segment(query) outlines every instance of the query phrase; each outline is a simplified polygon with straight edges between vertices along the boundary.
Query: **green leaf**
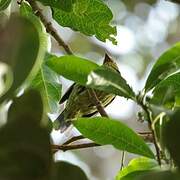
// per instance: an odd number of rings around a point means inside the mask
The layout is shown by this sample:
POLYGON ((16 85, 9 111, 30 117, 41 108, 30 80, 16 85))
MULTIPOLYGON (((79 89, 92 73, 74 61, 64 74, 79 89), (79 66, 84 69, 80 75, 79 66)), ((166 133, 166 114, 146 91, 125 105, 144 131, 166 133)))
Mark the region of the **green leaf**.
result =
POLYGON ((82 33, 86 35, 91 36, 95 35, 95 37, 101 41, 105 42, 107 38, 108 39, 114 44, 118 44, 117 43, 114 37, 116 34, 116 27, 113 27, 109 25, 109 24, 113 17, 113 15, 111 11, 108 7, 103 1, 99 0, 76 0, 76 2, 74 2, 72 10, 68 12, 57 8, 53 8, 53 17, 61 26, 68 27, 76 31, 80 31, 82 33))
POLYGON ((116 180, 129 180, 130 178, 129 177, 131 177, 132 180, 133 178, 134 179, 141 174, 142 174, 151 170, 157 167, 158 165, 157 161, 147 158, 141 157, 139 158, 138 158, 131 160, 127 167, 126 167, 119 171, 117 177, 116 175, 116 180))
POLYGON ((9 109, 8 114, 8 122, 13 122, 18 120, 20 116, 21 118, 28 116, 29 118, 36 119, 36 120, 39 125, 42 118, 43 110, 43 104, 39 92, 34 90, 32 90, 25 92, 22 96, 15 98, 14 98, 12 103, 9 109))
POLYGON ((7 64, 11 70, 7 75, 6 79, 10 79, 10 82, 7 87, 6 90, 3 95, 0 99, 0 103, 1 102, 7 98, 11 98, 14 92, 27 78, 32 70, 35 64, 38 55, 39 47, 39 36, 37 31, 32 22, 31 22, 26 18, 14 16, 10 20, 7 24, 5 28, 1 30, 0 37, 0 48, 1 46, 0 55, 0 61, 1 61, 7 64))
POLYGON ((56 163, 55 162, 54 173, 52 179, 53 180, 71 180, 75 179, 80 180, 88 180, 87 176, 86 175, 80 167, 74 165, 64 161, 60 161, 56 163))
POLYGON ((51 152, 50 139, 48 133, 46 129, 41 127, 39 123, 40 121, 42 114, 39 114, 42 112, 41 101, 40 97, 37 92, 31 91, 25 94, 14 102, 10 109, 8 122, 12 123, 8 123, 0 129, 0 170, 0 179, 17 180, 22 179, 33 180, 38 179, 49 180, 50 176, 52 156, 51 152), (35 103, 33 108, 32 106, 33 101, 34 102, 40 105, 39 113, 34 109, 38 106, 35 103), (30 115, 31 113, 35 113, 34 115, 30 115), (20 112, 20 106, 22 112, 20 112), (36 102, 34 101, 37 97, 36 102), (30 97, 33 99, 32 101, 30 97), (21 106, 24 105, 24 107, 21 106))
POLYGON ((56 56, 48 55, 46 55, 44 62, 41 66, 41 67, 37 75, 32 81, 30 87, 31 87, 40 91, 42 95, 43 99, 45 103, 44 103, 47 108, 46 112, 47 111, 50 111, 51 113, 55 113, 59 112, 59 102, 61 95, 61 89, 62 87, 60 83, 59 82, 59 77, 57 73, 52 70, 46 65, 45 66, 45 62, 49 60, 51 58, 56 56))
POLYGON ((2 11, 6 9, 9 5, 11 2, 11 0, 0 0, 0 11, 2 11))
POLYGON ((179 180, 180 178, 180 176, 176 173, 174 173, 170 171, 163 171, 159 172, 150 172, 146 174, 135 179, 136 180, 153 180, 151 179, 156 180, 179 180))
POLYGON ((73 3, 77 0, 37 0, 43 3, 44 5, 49 6, 52 8, 52 7, 60 9, 66 11, 71 11, 73 6, 73 3))
POLYGON ((88 79, 87 86, 110 93, 114 94, 128 98, 134 99, 135 101, 135 94, 131 88, 130 88, 125 79, 124 80, 120 74, 115 72, 110 69, 101 67, 101 68, 96 69, 89 74, 88 79))
POLYGON ((52 58, 48 60, 46 64, 53 70, 57 73, 65 77, 78 83, 83 85, 86 84, 88 74, 93 70, 99 67, 98 65, 94 63, 89 60, 74 56, 68 55, 69 56, 56 57, 52 57, 52 58))
POLYGON ((180 109, 177 109, 177 110, 173 112, 174 113, 170 115, 170 119, 169 122, 167 122, 165 127, 163 131, 163 139, 164 143, 169 151, 171 156, 178 167, 180 168, 180 143, 179 139, 180 133, 180 109))
POLYGON ((99 144, 104 145, 110 144, 114 146, 116 148, 120 150, 124 150, 133 153, 141 155, 152 158, 154 158, 154 156, 152 152, 142 139, 131 129, 124 124, 115 120, 102 117, 97 117, 93 118, 80 118, 76 120, 73 121, 73 123, 78 130, 86 137, 90 139, 99 144))
POLYGON ((38 73, 44 58, 47 51, 49 45, 48 44, 48 36, 49 36, 46 32, 46 28, 44 26, 41 22, 39 18, 35 15, 34 14, 34 13, 31 6, 26 2, 22 2, 20 8, 20 12, 21 16, 25 17, 32 22, 35 26, 39 34, 40 43, 39 44, 39 50, 37 58, 36 63, 29 77, 28 76, 28 81, 31 81, 36 75, 38 73))
POLYGON ((155 104, 160 106, 164 106, 169 108, 173 108, 177 106, 180 106, 180 100, 179 102, 180 94, 180 74, 179 72, 177 73, 172 75, 167 78, 159 83, 155 88, 153 91, 153 96, 150 102, 150 103, 155 104))
POLYGON ((153 67, 148 78, 146 82, 145 89, 147 91, 151 89, 157 85, 160 82, 171 74, 179 70, 180 66, 180 42, 176 44, 171 48, 161 55, 153 67))

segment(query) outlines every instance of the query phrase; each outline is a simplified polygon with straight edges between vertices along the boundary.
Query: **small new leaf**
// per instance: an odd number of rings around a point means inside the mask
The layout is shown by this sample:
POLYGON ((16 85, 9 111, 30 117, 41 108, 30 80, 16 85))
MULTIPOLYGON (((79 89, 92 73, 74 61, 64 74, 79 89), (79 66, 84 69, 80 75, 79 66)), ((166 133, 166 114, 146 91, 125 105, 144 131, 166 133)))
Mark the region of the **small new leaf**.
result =
POLYGON ((157 170, 158 164, 156 160, 155 162, 155 160, 143 157, 139 157, 141 158, 138 158, 131 160, 127 167, 125 167, 121 170, 119 171, 117 177, 116 175, 116 180, 126 180, 131 179, 129 177, 131 177, 132 180, 133 178, 134 179, 140 175, 144 174, 146 171, 146 173, 150 171, 151 171, 156 168, 157 170))

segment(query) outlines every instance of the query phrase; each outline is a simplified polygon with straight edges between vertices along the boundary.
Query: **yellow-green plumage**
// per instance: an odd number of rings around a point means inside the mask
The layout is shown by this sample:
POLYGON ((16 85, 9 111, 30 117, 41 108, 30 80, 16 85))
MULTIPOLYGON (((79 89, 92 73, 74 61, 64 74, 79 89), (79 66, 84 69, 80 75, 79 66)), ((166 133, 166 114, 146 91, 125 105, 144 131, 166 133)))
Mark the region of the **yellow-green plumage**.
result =
MULTIPOLYGON (((58 128, 56 127, 57 130, 59 127, 60 126, 61 131, 63 131, 70 125, 70 121, 69 120, 79 117, 89 117, 97 113, 97 109, 88 91, 88 88, 75 83, 74 83, 65 94, 62 98, 60 102, 61 103, 62 103, 66 100, 67 100, 65 110, 60 114, 55 122, 56 125, 58 124, 58 128)), ((102 105, 105 107, 112 102, 115 97, 115 95, 103 92, 104 91, 95 90, 97 96, 102 105)), ((117 65, 108 55, 106 55, 103 64, 103 66, 107 67, 114 70, 114 71, 119 72, 117 65)))

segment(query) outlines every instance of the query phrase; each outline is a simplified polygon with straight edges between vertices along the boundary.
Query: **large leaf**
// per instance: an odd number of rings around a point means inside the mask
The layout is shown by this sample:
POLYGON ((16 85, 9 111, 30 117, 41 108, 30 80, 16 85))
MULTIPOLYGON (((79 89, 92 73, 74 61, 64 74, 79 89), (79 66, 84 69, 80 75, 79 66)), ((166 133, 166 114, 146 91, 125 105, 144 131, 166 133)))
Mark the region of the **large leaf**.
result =
POLYGON ((97 39, 98 39, 104 42, 108 39, 114 44, 116 44, 117 43, 114 37, 116 34, 116 28, 109 25, 109 24, 113 17, 113 15, 110 9, 106 6, 104 2, 100 0, 76 0, 73 5, 73 8, 68 12, 57 8, 53 8, 53 17, 61 26, 68 27, 76 31, 79 31, 84 34, 90 36, 95 35, 97 39))
POLYGON ((180 178, 179 174, 171 172, 172 171, 163 171, 159 172, 152 172, 146 173, 146 174, 135 179, 132 180, 179 180, 180 178))
POLYGON ((170 121, 166 123, 166 125, 163 132, 163 136, 164 143, 168 149, 170 153, 171 156, 176 164, 180 169, 180 143, 179 139, 180 133, 180 109, 179 109, 174 112, 174 113, 170 115, 170 121))
POLYGON ((35 15, 34 14, 34 13, 31 6, 26 2, 22 2, 20 8, 20 12, 21 16, 28 18, 35 26, 39 34, 40 43, 39 44, 39 50, 37 58, 36 63, 28 79, 28 81, 32 80, 36 75, 38 72, 45 56, 45 52, 47 51, 49 45, 48 36, 49 36, 46 32, 46 28, 44 26, 41 22, 39 18, 35 15))
POLYGON ((159 83, 155 88, 153 91, 153 96, 151 100, 151 103, 158 105, 167 107, 172 108, 176 106, 180 106, 180 73, 177 73, 170 76, 164 80, 159 83))
POLYGON ((120 150, 124 150, 133 153, 138 154, 152 158, 154 158, 154 156, 152 152, 142 139, 131 129, 124 124, 115 120, 102 117, 97 117, 93 118, 80 118, 76 120, 73 121, 73 123, 78 130, 86 137, 94 141, 99 144, 103 145, 110 144, 114 146, 116 148, 120 150))
MULTIPOLYGON (((44 100, 45 104, 47 108, 47 111, 49 111, 52 113, 57 113, 59 110, 59 102, 61 94, 61 85, 59 82, 59 78, 58 74, 51 70, 48 66, 43 63, 41 66, 40 70, 37 75, 32 81, 31 83, 31 87, 36 89, 40 91, 44 100)), ((45 59, 45 61, 46 61, 53 56, 47 55, 45 59)))
POLYGON ((71 11, 73 6, 73 3, 77 0, 37 0, 43 3, 45 5, 56 8, 61 9, 65 11, 71 11))
POLYGON ((53 180, 71 180, 75 179, 80 180, 88 180, 86 175, 80 167, 79 169, 79 167, 64 161, 60 161, 56 163, 55 162, 54 173, 52 179, 53 180))
POLYGON ((91 61, 74 56, 63 56, 63 57, 56 58, 58 57, 52 57, 48 62, 47 60, 47 65, 53 70, 59 74, 82 85, 87 86, 92 88, 121 96, 123 96, 127 98, 135 99, 135 95, 133 91, 119 73, 117 73, 107 68, 101 67, 91 61))
POLYGON ((0 11, 1 11, 7 8, 11 2, 11 0, 0 0, 0 11))
POLYGON ((121 96, 123 96, 127 98, 130 98, 135 100, 135 95, 133 91, 129 86, 126 81, 122 77, 120 74, 115 72, 110 69, 104 68, 100 68, 93 71, 89 74, 88 79, 87 85, 90 87, 107 92, 121 96))
POLYGON ((42 113, 42 106, 38 107, 39 109, 39 115, 37 112, 32 106, 32 102, 39 104, 41 104, 41 99, 39 99, 38 92, 30 91, 19 99, 15 101, 15 102, 10 109, 8 122, 5 126, 0 129, 0 170, 1 168, 0 175, 0 179, 15 180, 25 180, 23 179, 32 180, 42 179, 45 180, 49 180, 50 176, 52 156, 51 154, 50 141, 49 136, 47 130, 41 127, 39 123, 41 119, 37 119, 42 116, 41 111, 42 113), (35 113, 35 115, 30 115, 31 113, 35 113), (22 112, 17 108, 21 108, 22 112), (24 105, 24 107, 21 106, 24 105), (17 111, 14 110, 17 109, 17 111))
POLYGON ((63 56, 61 57, 53 57, 47 61, 47 65, 53 70, 59 74, 62 75, 68 79, 72 80, 78 83, 83 85, 86 84, 88 74, 93 70, 99 67, 98 65, 94 63, 89 60, 74 56, 63 56))
POLYGON ((148 78, 145 86, 145 90, 147 91, 151 89, 156 86, 159 82, 166 78, 166 77, 172 73, 178 71, 180 67, 180 42, 176 44, 171 48, 164 53, 162 54, 153 67, 148 78))
MULTIPOLYGON (((29 91, 28 91, 21 96, 13 99, 13 101, 8 111, 8 122, 13 122, 19 120, 19 117, 23 117, 21 118, 28 116, 30 120, 31 118, 37 121, 37 122, 39 125, 42 118, 43 110, 43 105, 40 94, 36 91, 33 90, 29 91)), ((25 118, 24 120, 26 120, 25 118)))
POLYGON ((150 171, 158 166, 158 165, 157 161, 147 158, 141 157, 139 158, 138 158, 131 160, 127 167, 126 167, 119 171, 117 177, 116 175, 116 180, 127 180, 134 179, 138 176, 145 173, 146 172, 150 171))
POLYGON ((0 30, 0 61, 1 61, 9 65, 10 68, 12 73, 9 72, 7 75, 7 79, 11 79, 11 84, 10 82, 7 86, 6 91, 0 99, 1 102, 8 97, 9 98, 11 98, 14 92, 25 80, 28 76, 35 64, 38 55, 39 47, 39 36, 37 31, 33 23, 27 19, 25 18, 13 16, 10 20, 5 27, 5 28, 0 30))

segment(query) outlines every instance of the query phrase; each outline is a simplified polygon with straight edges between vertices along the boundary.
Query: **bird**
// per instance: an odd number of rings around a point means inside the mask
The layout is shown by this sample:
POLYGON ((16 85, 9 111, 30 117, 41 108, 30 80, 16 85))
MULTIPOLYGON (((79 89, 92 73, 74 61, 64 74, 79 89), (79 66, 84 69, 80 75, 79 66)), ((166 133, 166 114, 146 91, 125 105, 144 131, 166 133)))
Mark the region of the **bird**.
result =
MULTIPOLYGON (((91 117, 98 113, 98 111, 95 104, 92 100, 91 96, 88 91, 90 88, 81 85, 74 82, 62 97, 59 103, 59 104, 63 104, 66 100, 66 104, 64 109, 54 122, 54 127, 55 131, 60 129, 61 133, 68 129, 68 128, 71 124, 71 120, 75 118, 86 117, 91 117)), ((113 94, 98 90, 94 90, 98 99, 102 105, 104 107, 108 106, 115 98, 115 95, 113 94)), ((105 57, 103 62, 102 67, 108 68, 115 72, 120 73, 117 65, 115 61, 110 58, 109 55, 105 54, 105 57)))

